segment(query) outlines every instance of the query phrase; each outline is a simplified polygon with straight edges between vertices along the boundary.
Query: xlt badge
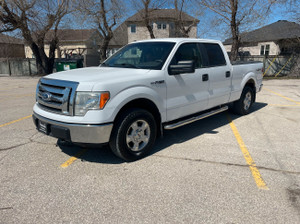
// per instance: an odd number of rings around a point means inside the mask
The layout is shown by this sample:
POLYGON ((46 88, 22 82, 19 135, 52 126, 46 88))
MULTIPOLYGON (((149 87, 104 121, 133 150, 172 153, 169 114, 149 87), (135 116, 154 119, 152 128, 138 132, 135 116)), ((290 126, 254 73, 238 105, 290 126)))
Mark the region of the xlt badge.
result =
POLYGON ((151 85, 160 84, 162 84, 166 82, 164 80, 160 80, 158 81, 151 82, 151 85))

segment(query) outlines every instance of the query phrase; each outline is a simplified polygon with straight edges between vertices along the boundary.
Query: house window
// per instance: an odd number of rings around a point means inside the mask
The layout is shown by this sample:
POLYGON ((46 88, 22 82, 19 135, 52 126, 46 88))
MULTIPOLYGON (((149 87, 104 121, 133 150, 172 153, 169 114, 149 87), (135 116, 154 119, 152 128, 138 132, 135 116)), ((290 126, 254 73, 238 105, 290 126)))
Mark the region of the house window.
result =
POLYGON ((270 49, 270 45, 268 44, 267 43, 265 50, 265 55, 268 56, 269 54, 270 49))
POLYGON ((161 22, 157 23, 157 29, 166 29, 167 28, 167 24, 165 23, 159 23, 161 22))
POLYGON ((161 29, 162 28, 162 24, 161 23, 157 23, 157 29, 161 29))
POLYGON ((268 44, 266 45, 261 45, 260 55, 264 55, 268 56, 270 51, 270 45, 268 44))
POLYGON ((261 46, 260 55, 264 55, 264 45, 261 46))
POLYGON ((133 24, 129 26, 131 27, 131 33, 136 33, 136 26, 137 25, 133 24))

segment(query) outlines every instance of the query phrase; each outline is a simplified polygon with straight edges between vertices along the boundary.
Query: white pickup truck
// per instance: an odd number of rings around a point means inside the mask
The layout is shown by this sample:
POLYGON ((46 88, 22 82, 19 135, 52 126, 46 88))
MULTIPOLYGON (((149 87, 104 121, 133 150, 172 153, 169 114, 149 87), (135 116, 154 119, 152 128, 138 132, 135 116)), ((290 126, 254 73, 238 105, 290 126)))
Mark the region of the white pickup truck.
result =
POLYGON ((33 109, 33 119, 36 126, 39 131, 56 138, 75 143, 88 143, 97 144, 108 143, 113 152, 122 159, 129 161, 139 159, 146 155, 153 146, 157 136, 162 135, 164 129, 173 129, 192 122, 227 110, 231 103, 235 112, 242 115, 249 113, 251 106, 255 100, 256 93, 262 89, 262 63, 248 63, 232 65, 221 42, 212 40, 176 38, 172 39, 156 39, 134 42, 124 47, 99 66, 55 73, 44 77, 39 80, 36 91, 36 103, 33 109))

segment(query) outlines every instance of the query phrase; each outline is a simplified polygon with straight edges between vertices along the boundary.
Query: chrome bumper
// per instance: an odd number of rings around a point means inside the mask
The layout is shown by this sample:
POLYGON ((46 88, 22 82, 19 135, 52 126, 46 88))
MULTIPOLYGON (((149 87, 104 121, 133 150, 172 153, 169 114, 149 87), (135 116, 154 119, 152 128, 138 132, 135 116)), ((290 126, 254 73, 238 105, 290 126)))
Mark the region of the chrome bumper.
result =
POLYGON ((72 124, 51 120, 34 113, 32 117, 35 125, 40 132, 39 124, 41 120, 46 126, 46 131, 43 131, 43 133, 51 136, 69 141, 76 143, 83 143, 100 144, 109 142, 110 135, 113 127, 113 123, 96 125, 92 124, 72 124))

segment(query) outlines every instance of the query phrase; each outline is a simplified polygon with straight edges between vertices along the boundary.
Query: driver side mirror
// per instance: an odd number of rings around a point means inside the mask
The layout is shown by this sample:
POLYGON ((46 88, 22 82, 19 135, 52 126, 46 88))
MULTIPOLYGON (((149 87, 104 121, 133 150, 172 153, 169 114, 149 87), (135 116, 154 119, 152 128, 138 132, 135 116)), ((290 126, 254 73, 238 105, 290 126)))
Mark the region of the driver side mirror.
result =
POLYGON ((188 61, 179 61, 177 65, 170 65, 168 69, 169 76, 170 75, 176 75, 186 73, 194 73, 195 71, 195 62, 192 60, 188 61))

